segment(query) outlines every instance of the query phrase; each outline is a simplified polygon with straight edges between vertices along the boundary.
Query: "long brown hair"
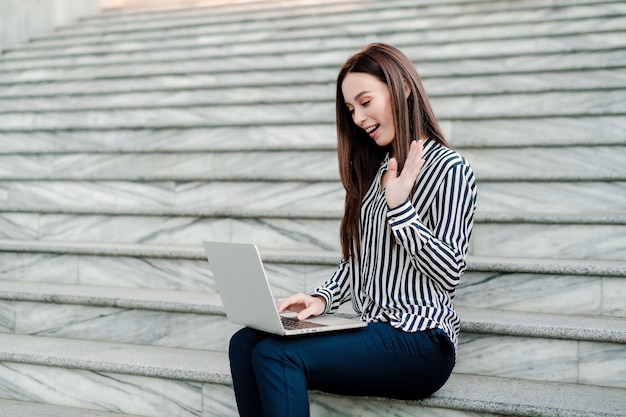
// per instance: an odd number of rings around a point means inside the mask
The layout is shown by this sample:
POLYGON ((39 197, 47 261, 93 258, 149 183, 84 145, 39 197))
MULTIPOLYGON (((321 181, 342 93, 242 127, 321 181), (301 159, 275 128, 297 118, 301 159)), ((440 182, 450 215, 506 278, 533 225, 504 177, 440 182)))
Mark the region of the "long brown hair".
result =
POLYGON ((385 155, 389 153, 397 159, 400 172, 407 157, 411 141, 427 137, 448 147, 428 99, 419 76, 412 62, 397 48, 381 43, 373 43, 347 60, 339 72, 336 89, 336 116, 340 178, 346 191, 344 215, 341 222, 340 233, 343 259, 346 261, 360 251, 360 211, 361 203, 374 178, 385 155), (370 74, 386 84, 389 90, 396 137, 389 146, 379 147, 366 133, 353 122, 352 116, 346 106, 342 91, 342 83, 347 74, 356 72, 370 74), (406 98, 405 85, 410 89, 410 94, 406 98))

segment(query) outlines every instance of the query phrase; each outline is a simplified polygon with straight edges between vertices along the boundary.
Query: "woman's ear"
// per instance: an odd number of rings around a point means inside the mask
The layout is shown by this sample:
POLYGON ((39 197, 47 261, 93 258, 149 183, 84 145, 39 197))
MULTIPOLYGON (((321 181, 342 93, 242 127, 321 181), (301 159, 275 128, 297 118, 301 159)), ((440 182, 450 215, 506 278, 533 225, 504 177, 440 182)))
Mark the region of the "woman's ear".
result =
POLYGON ((411 90, 407 82, 406 83, 406 79, 403 79, 403 83, 405 99, 408 99, 411 94, 411 90))

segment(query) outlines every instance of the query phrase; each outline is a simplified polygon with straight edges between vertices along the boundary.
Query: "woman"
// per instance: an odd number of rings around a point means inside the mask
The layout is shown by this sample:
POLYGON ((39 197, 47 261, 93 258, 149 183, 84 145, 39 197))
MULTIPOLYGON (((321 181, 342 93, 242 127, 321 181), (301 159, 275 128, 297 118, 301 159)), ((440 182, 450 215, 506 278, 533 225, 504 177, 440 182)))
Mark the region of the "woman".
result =
POLYGON ((414 66, 408 58, 393 46, 373 43, 349 59, 341 69, 337 82, 336 107, 340 177, 346 192, 345 211, 340 230, 343 260, 332 277, 311 295, 299 294, 278 301, 278 311, 297 311, 299 320, 331 312, 350 299, 355 310, 369 325, 363 330, 293 338, 280 338, 246 328, 232 336, 229 352, 237 406, 241 416, 309 416, 307 390, 312 389, 346 395, 368 395, 404 399, 418 399, 431 395, 446 382, 454 366, 460 322, 452 303, 455 289, 466 267, 465 261, 475 213, 476 193, 474 174, 466 160, 448 147, 414 66))

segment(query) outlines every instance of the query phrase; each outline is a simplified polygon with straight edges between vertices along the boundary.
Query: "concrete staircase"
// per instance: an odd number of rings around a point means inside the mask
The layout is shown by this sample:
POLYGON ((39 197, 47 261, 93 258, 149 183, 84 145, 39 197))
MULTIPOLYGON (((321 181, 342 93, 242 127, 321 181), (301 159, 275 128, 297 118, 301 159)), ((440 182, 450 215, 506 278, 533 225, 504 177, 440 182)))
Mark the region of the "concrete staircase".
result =
POLYGON ((276 295, 311 290, 331 274, 339 259, 338 228, 344 199, 336 168, 333 91, 336 72, 346 58, 373 40, 397 45, 415 61, 449 139, 473 164, 479 183, 479 205, 469 266, 455 301, 463 320, 458 362, 450 382, 431 398, 417 402, 341 397, 311 392, 312 415, 322 416, 626 416, 626 3, 602 0, 484 0, 294 1, 290 3, 265 0, 154 12, 102 14, 0 55, 0 416, 236 416, 225 349, 235 327, 226 320, 200 245, 203 239, 252 241, 260 245, 276 295))

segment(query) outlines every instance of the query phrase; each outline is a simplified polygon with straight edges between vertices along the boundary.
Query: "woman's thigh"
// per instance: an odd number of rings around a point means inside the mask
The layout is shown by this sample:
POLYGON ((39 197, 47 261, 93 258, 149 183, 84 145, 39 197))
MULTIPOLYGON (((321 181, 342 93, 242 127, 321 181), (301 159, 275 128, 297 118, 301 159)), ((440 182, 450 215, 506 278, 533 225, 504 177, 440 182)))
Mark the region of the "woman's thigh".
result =
POLYGON ((454 350, 441 330, 432 330, 423 332, 409 333, 396 329, 385 323, 372 323, 366 328, 361 330, 290 338, 268 338, 259 343, 265 355, 270 355, 295 364, 304 372, 308 383, 308 388, 346 395, 369 395, 408 399, 414 399, 426 397, 441 387, 448 378, 454 365, 454 350))

